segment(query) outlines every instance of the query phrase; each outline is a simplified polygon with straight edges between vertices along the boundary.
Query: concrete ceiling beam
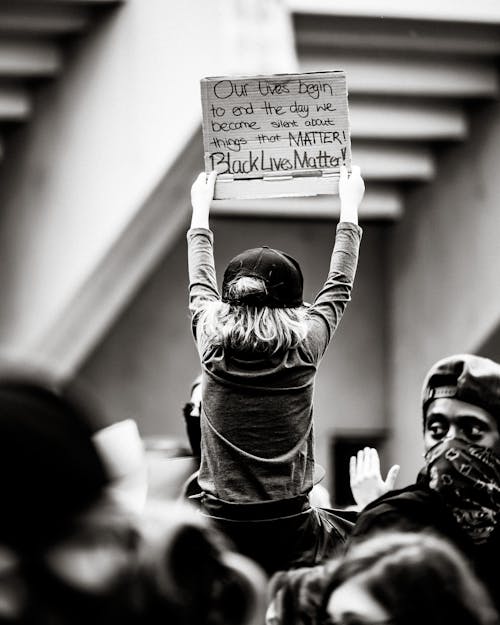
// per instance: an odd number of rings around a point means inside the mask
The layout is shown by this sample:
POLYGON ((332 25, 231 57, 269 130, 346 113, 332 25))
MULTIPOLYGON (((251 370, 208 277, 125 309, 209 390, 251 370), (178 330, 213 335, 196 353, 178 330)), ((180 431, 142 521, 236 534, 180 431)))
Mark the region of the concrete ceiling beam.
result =
POLYGON ((318 49, 384 52, 399 52, 426 55, 446 54, 479 57, 491 57, 500 54, 500 26, 487 24, 471 24, 417 21, 338 17, 330 17, 321 15, 298 14, 294 16, 296 39, 299 55, 304 51, 318 49))
POLYGON ((45 7, 41 2, 37 6, 31 5, 25 5, 21 2, 15 5, 11 3, 6 4, 0 1, 0 34, 9 34, 47 36, 61 35, 77 33, 86 30, 90 21, 90 16, 87 8, 80 6, 51 5, 45 7))
POLYGON ((43 77, 57 75, 62 68, 62 55, 61 51, 57 45, 46 41, 39 41, 32 39, 0 39, 0 77, 18 78, 39 77, 43 77))
POLYGON ((498 95, 499 89, 498 73, 495 65, 470 60, 466 61, 439 56, 432 58, 410 58, 403 56, 394 57, 336 52, 319 52, 304 52, 299 58, 301 71, 311 72, 342 69, 346 72, 350 95, 373 95, 450 98, 463 98, 494 97, 498 95))
POLYGON ((461 106, 454 103, 423 101, 418 100, 414 101, 371 99, 360 99, 352 98, 349 106, 352 138, 357 139, 409 141, 464 140, 467 135, 467 118, 461 106))
MULTIPOLYGON (((265 218, 294 219, 321 219, 334 220, 338 219, 340 213, 339 196, 322 195, 313 197, 296 197, 250 200, 216 200, 212 202, 211 215, 222 217, 265 218)), ((359 213, 360 220, 396 220, 401 216, 403 209, 403 201, 400 191, 390 186, 377 188, 376 186, 366 191, 359 213)))
POLYGON ((6 86, 4 85, 0 87, 0 122, 13 121, 24 121, 30 117, 32 110, 32 101, 28 91, 25 89, 14 86, 6 86))
POLYGON ((286 0, 287 5, 291 11, 298 13, 317 14, 335 16, 366 17, 371 18, 392 18, 418 20, 500 24, 500 3, 496 0, 476 0, 472 2, 457 2, 457 0, 406 0, 402 2, 394 2, 394 0, 350 0, 346 2, 342 0, 286 0))
POLYGON ((352 162, 360 166, 363 176, 367 180, 406 180, 404 181, 414 180, 429 181, 435 176, 435 164, 432 150, 427 146, 416 144, 384 143, 374 142, 354 142, 352 146, 352 162))

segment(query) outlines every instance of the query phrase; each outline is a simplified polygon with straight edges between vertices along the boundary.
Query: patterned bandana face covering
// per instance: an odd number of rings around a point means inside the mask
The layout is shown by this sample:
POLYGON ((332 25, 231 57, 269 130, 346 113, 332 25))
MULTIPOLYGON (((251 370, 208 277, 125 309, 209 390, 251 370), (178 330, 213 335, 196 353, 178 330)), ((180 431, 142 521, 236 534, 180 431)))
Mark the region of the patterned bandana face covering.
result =
POLYGON ((425 454, 426 467, 424 470, 427 476, 429 488, 438 492, 452 511, 456 521, 471 538, 476 545, 486 542, 500 520, 500 459, 492 449, 481 446, 469 444, 459 439, 440 441, 425 454))

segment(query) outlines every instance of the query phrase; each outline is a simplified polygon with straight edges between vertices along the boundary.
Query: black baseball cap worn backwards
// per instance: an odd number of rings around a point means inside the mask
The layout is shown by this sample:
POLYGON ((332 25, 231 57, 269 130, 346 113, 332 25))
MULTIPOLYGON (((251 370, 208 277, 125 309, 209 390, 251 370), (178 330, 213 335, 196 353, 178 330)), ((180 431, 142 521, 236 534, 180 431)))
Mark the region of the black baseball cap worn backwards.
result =
POLYGON ((222 300, 227 303, 276 308, 296 307, 303 304, 303 276, 298 262, 290 256, 279 250, 265 246, 246 250, 233 258, 229 263, 224 273, 222 293, 222 300), (251 277, 261 279, 266 284, 266 293, 252 293, 237 299, 231 298, 229 286, 235 280, 242 277, 251 277))
POLYGON ((445 358, 435 363, 428 372, 424 381, 422 392, 422 404, 424 420, 424 426, 428 406, 435 399, 442 397, 455 398, 471 404, 476 405, 490 413, 496 420, 500 431, 500 364, 489 359, 471 354, 456 354, 445 358))

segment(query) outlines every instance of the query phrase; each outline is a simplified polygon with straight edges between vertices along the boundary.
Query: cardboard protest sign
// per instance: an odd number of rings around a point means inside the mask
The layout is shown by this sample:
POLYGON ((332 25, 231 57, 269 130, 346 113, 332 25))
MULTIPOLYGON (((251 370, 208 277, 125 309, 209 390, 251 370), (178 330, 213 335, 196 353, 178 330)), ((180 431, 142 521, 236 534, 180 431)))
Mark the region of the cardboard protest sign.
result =
POLYGON ((345 73, 340 71, 296 74, 277 74, 266 76, 205 78, 201 80, 205 169, 207 173, 216 168, 219 172, 214 199, 258 198, 337 193, 340 165, 351 167, 350 134, 345 73))

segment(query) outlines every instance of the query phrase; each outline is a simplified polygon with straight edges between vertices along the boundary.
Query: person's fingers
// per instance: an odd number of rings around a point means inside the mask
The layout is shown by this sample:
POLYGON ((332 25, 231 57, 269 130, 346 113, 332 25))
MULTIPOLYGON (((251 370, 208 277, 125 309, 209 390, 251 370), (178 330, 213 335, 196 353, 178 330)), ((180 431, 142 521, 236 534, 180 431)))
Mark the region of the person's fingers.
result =
POLYGON ((364 450, 364 476, 366 477, 370 477, 371 475, 371 451, 370 447, 365 447, 364 450))
POLYGON ((352 165, 351 172, 351 176, 361 176, 360 166, 352 165))
POLYGON ((365 450, 361 449, 357 452, 357 476, 359 480, 362 476, 364 472, 364 451, 365 450))
POLYGON ((201 172, 194 181, 191 187, 191 200, 193 203, 198 196, 205 183, 204 179, 205 175, 204 172, 201 172))
POLYGON ((395 485, 396 480, 398 476, 400 470, 400 466, 399 465, 395 465, 390 468, 387 477, 385 481, 385 484, 388 489, 389 490, 393 490, 395 485))
POLYGON ((350 457, 349 466, 349 472, 351 484, 356 477, 356 459, 355 455, 350 457))
POLYGON ((346 166, 345 165, 341 165, 343 166, 340 166, 340 184, 344 184, 347 180, 348 176, 348 171, 346 166))
POLYGON ((203 171, 197 175, 195 180, 191 186, 191 191, 196 191, 205 184, 205 172, 203 171))
POLYGON ((378 453, 376 449, 371 447, 370 452, 370 466, 372 475, 376 476, 380 475, 380 461, 378 453))
POLYGON ((215 184, 218 173, 216 170, 212 170, 214 171, 211 171, 208 177, 207 183, 207 190, 210 194, 211 197, 213 197, 215 184))

